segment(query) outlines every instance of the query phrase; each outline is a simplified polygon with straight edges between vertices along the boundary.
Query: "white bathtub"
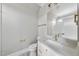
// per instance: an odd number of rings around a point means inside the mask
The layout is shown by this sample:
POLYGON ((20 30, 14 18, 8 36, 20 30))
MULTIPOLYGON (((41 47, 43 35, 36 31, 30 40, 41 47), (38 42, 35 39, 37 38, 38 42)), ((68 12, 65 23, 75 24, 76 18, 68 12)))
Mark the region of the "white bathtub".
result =
POLYGON ((37 44, 36 43, 29 46, 29 47, 21 50, 13 53, 7 56, 36 56, 36 48, 37 44))

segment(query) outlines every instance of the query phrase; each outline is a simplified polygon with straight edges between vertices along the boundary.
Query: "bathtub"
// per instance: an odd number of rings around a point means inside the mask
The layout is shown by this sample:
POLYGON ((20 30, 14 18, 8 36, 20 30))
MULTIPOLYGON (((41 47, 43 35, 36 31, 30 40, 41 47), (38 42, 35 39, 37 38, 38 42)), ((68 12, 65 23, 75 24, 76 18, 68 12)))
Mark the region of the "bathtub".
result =
POLYGON ((36 50, 37 44, 36 43, 29 46, 29 47, 16 52, 10 54, 7 56, 36 56, 36 50))

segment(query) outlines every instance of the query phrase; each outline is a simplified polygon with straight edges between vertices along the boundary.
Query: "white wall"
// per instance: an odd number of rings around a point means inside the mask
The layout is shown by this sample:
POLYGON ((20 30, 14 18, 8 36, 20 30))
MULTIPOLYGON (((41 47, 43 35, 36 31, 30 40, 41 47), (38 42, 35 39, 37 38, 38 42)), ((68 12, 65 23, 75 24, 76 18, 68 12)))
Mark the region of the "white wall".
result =
MULTIPOLYGON (((47 24, 47 6, 46 5, 42 7, 41 7, 39 11, 39 19, 38 17, 39 22, 38 20, 38 25, 47 24)), ((45 26, 38 27, 38 36, 40 36, 42 38, 47 35, 47 25, 45 26)))
POLYGON ((0 56, 1 54, 1 3, 0 5, 0 56))
POLYGON ((27 47, 27 46, 35 41, 37 36, 37 23, 38 19, 37 21, 38 14, 38 10, 39 10, 38 6, 37 6, 34 4, 3 4, 2 13, 3 11, 2 16, 3 14, 2 19, 2 31, 3 29, 2 34, 3 32, 2 36, 3 40, 2 38, 2 43, 3 55, 7 55, 11 53, 27 47))

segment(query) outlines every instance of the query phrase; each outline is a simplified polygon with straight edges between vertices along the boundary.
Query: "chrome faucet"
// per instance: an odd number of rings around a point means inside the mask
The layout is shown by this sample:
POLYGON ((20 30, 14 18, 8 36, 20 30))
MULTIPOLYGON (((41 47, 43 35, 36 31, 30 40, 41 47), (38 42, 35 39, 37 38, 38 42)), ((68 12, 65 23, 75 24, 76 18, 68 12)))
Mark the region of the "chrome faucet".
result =
POLYGON ((60 36, 60 35, 64 35, 64 33, 59 33, 55 35, 55 40, 57 41, 60 36))

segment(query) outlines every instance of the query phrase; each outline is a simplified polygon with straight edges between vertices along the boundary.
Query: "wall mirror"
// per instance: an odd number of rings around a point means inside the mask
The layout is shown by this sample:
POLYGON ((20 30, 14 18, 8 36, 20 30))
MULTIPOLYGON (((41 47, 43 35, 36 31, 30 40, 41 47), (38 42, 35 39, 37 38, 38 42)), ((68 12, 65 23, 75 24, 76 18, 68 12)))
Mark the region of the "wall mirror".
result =
MULTIPOLYGON (((56 41, 66 46, 72 47, 76 47, 78 42, 77 33, 78 22, 78 18, 76 12, 72 12, 65 14, 64 14, 61 16, 55 16, 54 14, 56 13, 52 14, 54 13, 51 13, 52 9, 49 13, 48 11, 47 18, 48 22, 47 23, 47 34, 52 37, 52 40, 56 41)), ((75 8, 75 10, 76 10, 76 9, 75 8)), ((66 10, 65 9, 65 11, 66 11, 66 10)), ((68 11, 68 10, 67 9, 67 11, 68 11)), ((63 13, 63 12, 62 11, 62 13, 63 13)), ((60 12, 60 14, 61 14, 61 13, 60 12)))

